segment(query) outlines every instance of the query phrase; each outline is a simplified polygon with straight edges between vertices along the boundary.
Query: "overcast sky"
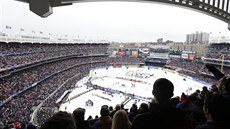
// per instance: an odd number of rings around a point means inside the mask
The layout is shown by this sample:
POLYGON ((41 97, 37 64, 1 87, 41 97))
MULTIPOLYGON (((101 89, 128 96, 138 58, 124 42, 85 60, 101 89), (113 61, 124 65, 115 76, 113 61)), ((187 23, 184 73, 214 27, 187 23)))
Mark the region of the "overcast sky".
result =
POLYGON ((211 36, 224 35, 230 37, 230 32, 227 28, 227 23, 221 21, 210 16, 190 10, 173 6, 165 5, 156 3, 136 2, 92 2, 74 3, 73 5, 53 8, 53 14, 46 18, 41 18, 29 10, 29 5, 27 4, 12 0, 0 0, 0 30, 7 33, 15 34, 19 34, 49 36, 50 32, 52 37, 65 37, 66 34, 69 37, 77 37, 89 39, 108 39, 109 41, 128 42, 136 42, 155 41, 159 38, 164 38, 164 40, 182 41, 183 43, 186 39, 186 34, 193 33, 200 31, 211 33, 211 36), (6 29, 6 25, 11 27, 11 29, 6 29), (24 31, 20 31, 21 27, 24 31), (35 34, 31 32, 35 30, 35 34), (44 32, 41 35, 40 32, 44 32))

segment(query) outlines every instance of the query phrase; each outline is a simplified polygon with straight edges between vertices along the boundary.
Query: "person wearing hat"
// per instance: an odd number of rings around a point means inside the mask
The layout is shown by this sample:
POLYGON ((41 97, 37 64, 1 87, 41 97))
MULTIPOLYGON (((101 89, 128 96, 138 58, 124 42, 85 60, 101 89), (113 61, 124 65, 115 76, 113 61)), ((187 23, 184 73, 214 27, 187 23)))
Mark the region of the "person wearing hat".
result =
POLYGON ((15 122, 14 125, 16 129, 21 129, 21 125, 20 122, 15 122))

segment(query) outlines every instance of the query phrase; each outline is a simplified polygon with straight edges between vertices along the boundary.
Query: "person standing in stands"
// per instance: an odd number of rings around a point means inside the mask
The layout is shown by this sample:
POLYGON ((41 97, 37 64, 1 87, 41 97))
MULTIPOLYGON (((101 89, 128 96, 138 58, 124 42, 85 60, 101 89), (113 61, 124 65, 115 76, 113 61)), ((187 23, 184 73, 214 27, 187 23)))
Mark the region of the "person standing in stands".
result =
POLYGON ((150 106, 150 112, 145 113, 140 115, 135 118, 132 124, 131 129, 190 129, 189 123, 185 112, 181 110, 174 107, 170 102, 171 97, 173 96, 174 86, 171 81, 165 78, 161 78, 156 80, 153 86, 152 94, 153 94, 155 103, 151 103, 150 106))
POLYGON ((110 117, 113 118, 113 116, 117 111, 121 109, 120 103, 119 105, 118 103, 115 107, 115 111, 114 109, 110 114, 110 117))
POLYGON ((131 127, 131 122, 130 122, 126 112, 125 110, 118 110, 114 115, 112 123, 112 128, 110 129, 130 129, 131 127))
POLYGON ((197 126, 196 129, 230 129, 230 123, 229 125, 230 119, 230 103, 228 99, 224 96, 221 94, 215 94, 209 93, 205 98, 203 109, 206 119, 207 117, 207 121, 205 124, 197 126))
POLYGON ((101 117, 96 121, 94 125, 96 129, 111 129, 112 124, 112 120, 110 116, 109 115, 110 113, 108 108, 110 108, 106 105, 103 105, 101 108, 101 112, 100 110, 101 117))
POLYGON ((73 115, 77 128, 78 129, 94 129, 94 127, 90 125, 89 121, 86 121, 85 118, 85 109, 83 108, 78 108, 73 111, 73 115))

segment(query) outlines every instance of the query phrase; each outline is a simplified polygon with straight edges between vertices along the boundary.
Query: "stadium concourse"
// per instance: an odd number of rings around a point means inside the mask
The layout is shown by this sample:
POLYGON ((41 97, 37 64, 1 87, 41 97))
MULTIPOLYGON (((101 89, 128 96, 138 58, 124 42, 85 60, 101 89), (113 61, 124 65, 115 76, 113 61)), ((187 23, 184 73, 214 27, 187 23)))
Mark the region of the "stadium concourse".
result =
POLYGON ((173 71, 164 69, 157 67, 129 68, 124 66, 121 68, 115 68, 111 67, 107 68, 101 68, 95 69, 90 71, 90 77, 86 77, 78 82, 72 92, 67 97, 68 102, 62 103, 59 109, 62 111, 66 111, 72 113, 76 108, 81 107, 86 109, 85 117, 87 118, 90 116, 100 116, 100 107, 106 103, 109 106, 115 107, 116 105, 120 103, 124 104, 124 109, 131 109, 133 102, 139 107, 141 103, 150 103, 152 100, 152 86, 156 79, 161 78, 166 78, 170 80, 174 85, 174 97, 179 96, 183 93, 189 95, 197 90, 202 90, 203 85, 211 88, 209 83, 199 82, 188 76, 183 75, 173 71), (86 101, 91 100, 93 103, 93 105, 88 105, 86 101), (87 83, 92 83, 92 86, 87 86, 87 83), (86 93, 82 95, 78 95, 82 93, 86 93), (88 92, 89 89, 93 89, 88 92), (99 86, 101 88, 96 88, 99 86))
MULTIPOLYGON (((209 93, 214 94, 220 94, 227 98, 229 94, 229 87, 230 79, 228 77, 230 73, 228 53, 230 49, 229 44, 213 44, 209 46, 207 54, 203 59, 190 60, 179 58, 171 58, 160 68, 145 66, 145 57, 139 57, 121 56, 111 57, 108 53, 109 43, 87 43, 67 44, 63 43, 59 44, 51 43, 33 43, 29 42, 25 43, 14 42, 8 43, 4 42, 0 42, 0 55, 1 59, 0 70, 0 127, 5 129, 14 128, 21 129, 35 125, 41 126, 60 109, 72 111, 76 108, 80 107, 85 108, 87 116, 93 116, 99 114, 98 109, 91 113, 90 110, 101 105, 104 107, 111 106, 111 119, 117 108, 121 109, 123 105, 127 112, 130 122, 132 122, 136 115, 150 110, 148 105, 152 98, 151 93, 154 81, 158 78, 168 76, 175 86, 174 96, 171 100, 173 107, 186 111, 191 128, 195 128, 199 125, 207 123, 203 110, 203 105, 218 112, 227 114, 224 109, 229 106, 225 104, 219 107, 215 107, 215 105, 221 105, 223 101, 218 101, 218 103, 212 99, 209 101, 204 101, 209 93), (208 63, 212 64, 219 69, 220 63, 224 64, 221 68, 226 77, 219 80, 210 74, 204 66, 208 63), (214 53, 220 55, 224 53, 226 58, 221 60, 214 53), (144 66, 144 69, 135 69, 128 66, 144 66), (214 107, 204 102, 215 102, 214 107), (76 106, 72 108, 73 101, 77 101, 76 106), (106 74, 103 74, 111 70, 115 70, 106 74), (194 80, 202 83, 193 83, 194 80), (122 71, 118 70, 120 66, 122 71), (141 110, 145 107, 145 111, 141 110), (78 101, 79 97, 82 100, 78 101)), ((165 59, 158 58, 153 60, 158 63, 165 62, 165 59)), ((93 126, 99 118, 87 121, 93 126)), ((225 120, 230 120, 218 115, 222 119, 216 119, 217 122, 225 120)), ((225 101, 225 98, 220 99, 225 101)))

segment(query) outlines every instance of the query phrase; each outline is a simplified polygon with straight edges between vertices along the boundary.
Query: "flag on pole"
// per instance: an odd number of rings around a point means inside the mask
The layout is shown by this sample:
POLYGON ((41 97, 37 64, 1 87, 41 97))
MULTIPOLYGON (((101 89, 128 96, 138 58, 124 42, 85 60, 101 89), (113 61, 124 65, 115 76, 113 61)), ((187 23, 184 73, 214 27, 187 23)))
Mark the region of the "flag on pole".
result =
POLYGON ((50 32, 49 35, 52 35, 50 32))
POLYGON ((7 26, 8 25, 4 26, 7 28, 5 29, 11 29, 11 26, 7 26))
POLYGON ((24 29, 22 28, 20 28, 20 31, 24 31, 24 29))
POLYGON ((43 34, 42 30, 41 32, 40 30, 40 34, 43 34))

